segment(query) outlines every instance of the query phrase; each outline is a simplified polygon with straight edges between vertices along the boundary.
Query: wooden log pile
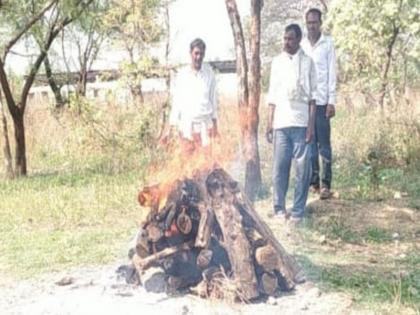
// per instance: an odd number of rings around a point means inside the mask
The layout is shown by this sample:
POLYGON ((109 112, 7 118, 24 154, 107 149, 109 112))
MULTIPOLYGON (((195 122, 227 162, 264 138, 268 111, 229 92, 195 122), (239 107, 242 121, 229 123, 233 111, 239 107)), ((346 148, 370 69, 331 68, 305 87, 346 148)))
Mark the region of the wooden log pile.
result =
POLYGON ((146 220, 142 223, 138 233, 135 245, 130 254, 131 261, 143 286, 149 291, 174 293, 186 290, 192 291, 202 296, 210 296, 216 291, 222 296, 225 289, 220 287, 222 283, 229 282, 237 298, 247 301, 251 301, 263 296, 273 296, 279 292, 292 290, 298 281, 300 271, 294 258, 289 256, 268 227, 259 216, 236 182, 223 169, 215 167, 211 169, 196 171, 192 177, 176 181, 164 193, 159 185, 144 188, 139 193, 138 198, 140 205, 150 207, 150 211, 146 220))

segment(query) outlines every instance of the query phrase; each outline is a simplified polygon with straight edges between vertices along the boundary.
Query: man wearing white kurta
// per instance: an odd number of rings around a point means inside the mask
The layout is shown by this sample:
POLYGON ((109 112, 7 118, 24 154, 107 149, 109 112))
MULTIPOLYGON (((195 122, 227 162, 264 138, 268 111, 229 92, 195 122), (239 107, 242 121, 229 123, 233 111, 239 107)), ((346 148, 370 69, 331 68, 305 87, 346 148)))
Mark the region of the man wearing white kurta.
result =
POLYGON ((296 24, 292 24, 286 27, 284 38, 284 51, 272 61, 269 91, 267 96, 270 109, 267 134, 267 138, 270 143, 274 142, 273 173, 273 204, 275 214, 282 217, 287 217, 285 203, 288 186, 292 158, 295 162, 295 180, 294 203, 291 212, 292 219, 298 222, 304 213, 308 193, 311 169, 310 168, 310 143, 313 137, 314 125, 316 82, 315 67, 311 58, 304 53, 300 46, 302 35, 301 28, 296 24))
POLYGON ((182 140, 188 144, 193 148, 200 146, 206 147, 210 142, 209 138, 217 134, 217 102, 215 74, 209 65, 203 63, 205 52, 205 43, 200 39, 196 39, 190 44, 191 64, 180 69, 176 77, 173 92, 172 107, 169 119, 170 126, 177 129, 182 140))
POLYGON ((308 37, 303 39, 302 44, 303 49, 314 61, 317 74, 317 88, 315 128, 314 140, 312 144, 312 167, 311 186, 314 192, 320 192, 320 199, 328 199, 331 195, 330 191, 332 178, 332 154, 330 137, 331 133, 330 120, 335 115, 336 93, 336 61, 334 45, 331 37, 321 33, 321 26, 322 22, 321 15, 321 11, 317 9, 310 9, 306 14, 306 23, 308 31, 308 37), (320 171, 319 160, 319 155, 321 158, 322 168, 320 171))

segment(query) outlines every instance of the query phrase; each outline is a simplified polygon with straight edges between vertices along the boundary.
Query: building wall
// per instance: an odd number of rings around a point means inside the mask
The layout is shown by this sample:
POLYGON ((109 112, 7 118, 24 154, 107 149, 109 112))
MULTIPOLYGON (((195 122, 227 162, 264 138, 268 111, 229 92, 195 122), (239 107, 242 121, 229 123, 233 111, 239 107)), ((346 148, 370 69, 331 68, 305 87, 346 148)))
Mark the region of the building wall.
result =
MULTIPOLYGON (((88 83, 87 86, 86 97, 91 100, 96 100, 99 102, 105 102, 113 98, 124 104, 129 104, 132 100, 130 90, 120 81, 108 81, 106 82, 100 82, 88 83)), ((236 97, 237 91, 236 82, 236 73, 229 73, 227 74, 216 74, 218 94, 220 98, 232 98, 236 97)), ((41 104, 54 105, 55 101, 54 94, 49 86, 39 86, 31 88, 29 95, 28 103, 33 104, 41 104)), ((153 79, 145 79, 142 83, 142 93, 149 95, 159 95, 166 92, 166 84, 164 78, 155 78, 153 79)), ((61 92, 64 98, 67 98, 75 92, 75 86, 67 85, 62 87, 61 92)))

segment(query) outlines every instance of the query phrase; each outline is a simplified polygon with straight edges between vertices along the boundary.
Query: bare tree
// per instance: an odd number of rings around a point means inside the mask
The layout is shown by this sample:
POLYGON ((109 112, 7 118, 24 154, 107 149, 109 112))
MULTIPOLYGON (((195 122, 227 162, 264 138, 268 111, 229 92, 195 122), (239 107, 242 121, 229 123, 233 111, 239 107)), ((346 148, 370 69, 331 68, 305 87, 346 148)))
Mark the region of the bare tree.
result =
POLYGON ((97 57, 103 42, 105 38, 104 33, 100 33, 96 32, 93 24, 86 31, 86 39, 84 43, 80 41, 76 41, 78 52, 78 59, 79 73, 76 91, 76 95, 84 96, 86 95, 87 77, 88 73, 92 67, 93 62, 95 61, 97 57))

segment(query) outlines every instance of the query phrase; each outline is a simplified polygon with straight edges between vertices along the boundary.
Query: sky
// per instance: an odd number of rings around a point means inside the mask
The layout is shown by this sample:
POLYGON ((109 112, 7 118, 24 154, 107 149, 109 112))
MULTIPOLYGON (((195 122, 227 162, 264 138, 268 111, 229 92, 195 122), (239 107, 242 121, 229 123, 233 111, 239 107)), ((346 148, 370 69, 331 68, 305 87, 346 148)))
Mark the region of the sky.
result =
MULTIPOLYGON (((229 20, 226 9, 224 0, 179 0, 174 3, 170 9, 171 29, 171 48, 169 58, 171 62, 188 62, 189 54, 189 43, 198 36, 206 42, 206 60, 213 60, 234 59, 234 52, 233 37, 229 20)), ((237 0, 241 16, 245 15, 249 12, 250 0, 237 0)))
MULTIPOLYGON (((177 0, 170 6, 170 21, 171 25, 169 62, 175 64, 189 62, 189 43, 198 36, 205 41, 207 46, 206 53, 206 61, 230 59, 234 59, 234 49, 233 38, 229 20, 226 9, 224 0, 177 0)), ((97 61, 93 66, 93 69, 103 69, 116 68, 118 64, 124 57, 124 52, 105 50, 97 61)), ((10 54, 7 60, 6 67, 18 75, 25 74, 28 67, 28 58, 24 58, 17 55, 10 54)), ((239 10, 242 17, 249 13, 250 0, 237 0, 239 10)), ((14 46, 14 51, 25 54, 28 54, 24 44, 14 46)), ((66 52, 67 57, 76 59, 70 50, 66 52)))

